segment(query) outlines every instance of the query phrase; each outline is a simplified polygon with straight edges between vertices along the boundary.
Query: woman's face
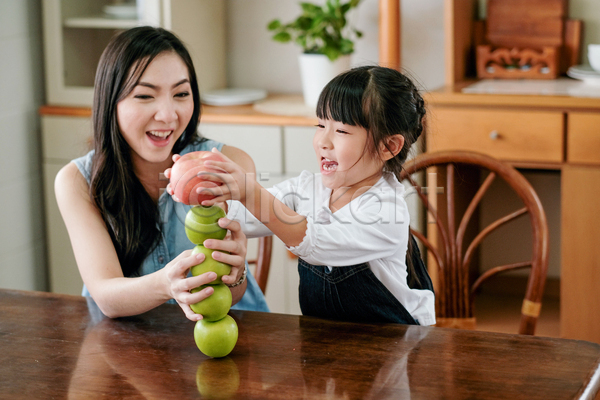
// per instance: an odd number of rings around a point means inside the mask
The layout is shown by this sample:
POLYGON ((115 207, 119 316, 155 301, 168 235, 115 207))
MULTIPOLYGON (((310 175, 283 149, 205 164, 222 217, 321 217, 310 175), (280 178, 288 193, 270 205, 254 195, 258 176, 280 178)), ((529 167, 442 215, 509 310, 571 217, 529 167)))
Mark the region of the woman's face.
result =
POLYGON ((160 54, 149 64, 131 93, 117 104, 117 120, 120 131, 131 149, 132 160, 160 163, 170 158, 172 149, 176 141, 182 134, 190 121, 194 108, 192 93, 187 66, 178 54, 172 52, 165 52, 160 54))

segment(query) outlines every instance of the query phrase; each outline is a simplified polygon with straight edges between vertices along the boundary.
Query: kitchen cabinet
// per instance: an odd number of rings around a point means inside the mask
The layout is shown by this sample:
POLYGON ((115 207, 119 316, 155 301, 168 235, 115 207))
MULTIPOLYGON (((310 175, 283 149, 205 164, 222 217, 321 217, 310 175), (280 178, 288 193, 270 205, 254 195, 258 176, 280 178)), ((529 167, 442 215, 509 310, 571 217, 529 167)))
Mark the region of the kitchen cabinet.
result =
POLYGON ((73 159, 83 155, 88 151, 92 131, 90 118, 85 116, 43 115, 41 120, 42 136, 44 198, 46 221, 46 236, 48 259, 48 271, 50 291, 75 295, 80 295, 83 283, 78 270, 66 228, 56 202, 54 191, 54 180, 59 170, 73 159))
POLYGON ((555 195, 561 199, 560 248, 561 259, 560 300, 560 317, 561 337, 586 340, 600 343, 600 268, 600 255, 598 243, 600 220, 597 204, 600 193, 600 135, 598 128, 600 121, 600 98, 569 96, 540 95, 482 94, 466 93, 461 90, 476 81, 468 73, 473 70, 472 49, 473 18, 476 2, 471 0, 445 0, 446 86, 426 95, 431 115, 426 140, 427 151, 448 150, 477 150, 509 162, 514 166, 524 169, 556 171, 560 175, 561 191, 555 195))
MULTIPOLYGON (((43 23, 47 104, 73 106, 92 106, 93 87, 96 68, 102 52, 111 38, 119 31, 141 25, 149 25, 161 27, 170 30, 180 37, 186 44, 194 62, 202 90, 226 87, 225 64, 225 2, 212 0, 137 0, 142 6, 139 15, 118 17, 106 13, 107 7, 119 7, 109 0, 43 0, 43 23)), ((131 3, 122 3, 126 7, 131 3)))

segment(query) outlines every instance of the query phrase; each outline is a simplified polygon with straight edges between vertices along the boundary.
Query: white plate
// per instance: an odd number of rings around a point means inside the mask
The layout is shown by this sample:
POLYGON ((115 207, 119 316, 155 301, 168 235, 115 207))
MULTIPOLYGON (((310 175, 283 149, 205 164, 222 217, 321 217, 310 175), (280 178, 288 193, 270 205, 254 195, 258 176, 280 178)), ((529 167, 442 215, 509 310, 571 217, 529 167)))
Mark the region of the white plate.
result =
POLYGON ((107 5, 103 7, 103 10, 106 15, 112 18, 127 19, 137 19, 138 15, 137 12, 137 8, 136 4, 121 4, 117 5, 107 5))
POLYGON ((600 85, 600 72, 594 70, 588 65, 578 65, 580 66, 575 66, 568 68, 567 75, 572 78, 584 81, 585 83, 589 83, 595 85, 600 85))
POLYGON ((591 76, 600 76, 600 71, 597 71, 593 69, 590 65, 576 65, 578 66, 573 66, 568 69, 568 71, 574 74, 580 75, 591 76))
POLYGON ((228 88, 230 89, 210 90, 212 91, 201 92, 201 101, 206 104, 218 106, 235 105, 251 104, 259 100, 266 98, 267 94, 267 90, 257 89, 228 88))

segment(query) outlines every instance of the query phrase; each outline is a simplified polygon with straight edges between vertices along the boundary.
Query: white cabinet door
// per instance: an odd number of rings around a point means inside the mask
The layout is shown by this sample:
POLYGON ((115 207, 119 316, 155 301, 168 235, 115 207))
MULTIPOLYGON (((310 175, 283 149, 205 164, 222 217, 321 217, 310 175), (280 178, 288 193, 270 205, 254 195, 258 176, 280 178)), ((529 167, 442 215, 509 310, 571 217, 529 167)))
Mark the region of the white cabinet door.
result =
POLYGON ((203 136, 241 149, 248 153, 255 163, 257 174, 257 180, 269 179, 271 174, 280 175, 283 171, 282 140, 281 128, 277 126, 247 125, 221 124, 207 124, 201 123, 199 130, 203 136), (266 175, 261 179, 261 173, 266 175))
POLYGON ((46 237, 48 261, 48 272, 50 288, 51 292, 75 295, 81 295, 83 283, 79 273, 66 227, 59 211, 54 193, 54 180, 57 173, 62 168, 64 164, 51 163, 43 163, 45 207, 46 213, 46 237))
POLYGON ((285 163, 285 173, 289 176, 295 176, 300 174, 304 169, 315 173, 319 173, 319 165, 317 162, 312 142, 316 127, 294 127, 290 126, 284 128, 284 135, 285 151, 284 155, 285 163))
POLYGON ((75 260, 67 231, 57 205, 54 190, 54 180, 59 170, 73 159, 83 155, 87 152, 90 146, 91 134, 91 119, 86 117, 42 116, 42 125, 43 171, 44 181, 44 191, 46 222, 46 230, 50 291, 65 294, 80 295, 83 284, 75 260))
POLYGON ((43 116, 41 120, 42 124, 42 148, 44 161, 48 161, 65 165, 73 159, 81 156, 87 153, 91 148, 92 133, 91 118, 83 117, 43 116))
MULTIPOLYGON (((298 296, 299 278, 297 270, 297 259, 291 259, 285 246, 277 237, 274 237, 272 250, 271 265, 265 295, 267 303, 271 312, 287 314, 301 315, 298 296)), ((252 258, 256 255, 257 249, 258 239, 248 239, 248 258, 252 258)))

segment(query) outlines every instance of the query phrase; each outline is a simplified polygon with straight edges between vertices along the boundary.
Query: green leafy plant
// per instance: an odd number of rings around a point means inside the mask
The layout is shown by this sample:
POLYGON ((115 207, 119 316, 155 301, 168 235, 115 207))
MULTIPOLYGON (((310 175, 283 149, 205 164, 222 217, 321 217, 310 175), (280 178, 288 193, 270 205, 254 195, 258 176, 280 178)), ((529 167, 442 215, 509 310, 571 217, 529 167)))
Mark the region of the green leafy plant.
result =
POLYGON ((302 47, 304 53, 313 54, 325 54, 332 62, 342 55, 352 54, 354 50, 354 43, 352 39, 362 37, 362 32, 347 26, 346 14, 352 9, 357 7, 361 0, 350 0, 344 3, 340 0, 326 0, 325 4, 321 6, 306 2, 301 2, 302 14, 295 20, 286 24, 277 19, 270 22, 267 27, 269 31, 274 31, 273 40, 283 43, 293 40, 302 47))

